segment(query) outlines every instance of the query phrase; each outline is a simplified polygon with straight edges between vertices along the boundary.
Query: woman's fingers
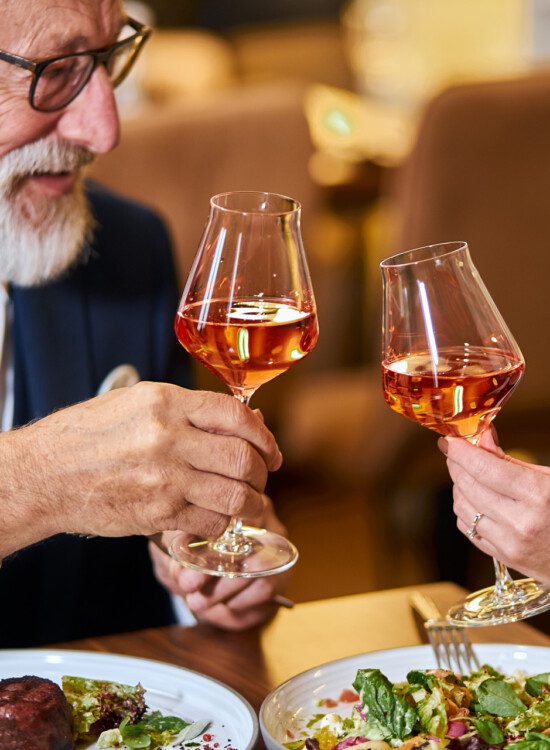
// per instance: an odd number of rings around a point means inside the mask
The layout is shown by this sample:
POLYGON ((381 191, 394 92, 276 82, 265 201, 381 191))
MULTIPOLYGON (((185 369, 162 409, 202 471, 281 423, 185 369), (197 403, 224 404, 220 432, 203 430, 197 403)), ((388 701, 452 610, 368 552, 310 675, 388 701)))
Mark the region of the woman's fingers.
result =
POLYGON ((446 438, 447 448, 447 459, 456 464, 478 485, 486 487, 503 496, 528 503, 535 489, 536 477, 544 478, 544 474, 535 472, 522 465, 518 465, 495 455, 488 451, 469 444, 466 440, 458 438, 446 438))
POLYGON ((497 492, 484 484, 459 464, 447 458, 448 470, 455 487, 460 491, 461 495, 469 501, 475 508, 474 514, 480 512, 492 517, 497 514, 502 519, 512 519, 517 512, 517 503, 513 498, 497 492))

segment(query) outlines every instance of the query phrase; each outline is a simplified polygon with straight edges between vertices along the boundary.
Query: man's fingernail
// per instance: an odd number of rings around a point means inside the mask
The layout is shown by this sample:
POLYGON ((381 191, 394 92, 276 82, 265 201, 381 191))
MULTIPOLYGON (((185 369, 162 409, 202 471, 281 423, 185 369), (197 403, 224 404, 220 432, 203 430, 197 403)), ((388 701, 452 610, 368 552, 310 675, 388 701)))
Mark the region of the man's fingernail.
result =
POLYGON ((445 437, 440 437, 437 442, 438 446, 438 447, 442 453, 446 456, 448 452, 448 443, 445 437))

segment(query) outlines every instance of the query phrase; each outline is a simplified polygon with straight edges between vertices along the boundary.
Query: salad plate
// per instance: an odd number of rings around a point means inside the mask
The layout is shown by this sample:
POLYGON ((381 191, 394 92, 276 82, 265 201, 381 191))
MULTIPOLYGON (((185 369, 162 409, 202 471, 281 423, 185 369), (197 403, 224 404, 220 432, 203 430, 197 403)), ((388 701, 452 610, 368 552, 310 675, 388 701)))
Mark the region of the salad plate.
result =
MULTIPOLYGON (((134 685, 140 683, 145 689, 145 699, 149 709, 153 711, 158 710, 164 715, 174 715, 189 721, 210 720, 205 739, 197 738, 197 750, 218 745, 217 750, 250 750, 255 743, 258 733, 258 725, 255 713, 250 705, 241 695, 225 684, 197 672, 166 663, 146 659, 113 654, 66 650, 26 649, 22 650, 0 650, 0 679, 33 675, 50 679, 61 685, 62 675, 69 675, 134 685)), ((97 743, 80 746, 91 750, 97 748, 97 743)))
MULTIPOLYGON (((284 744, 298 735, 311 717, 327 710, 350 715, 354 703, 340 704, 333 708, 320 708, 320 703, 327 700, 338 701, 343 690, 351 691, 358 669, 378 669, 392 682, 404 680, 409 671, 417 669, 434 669, 436 665, 431 647, 426 645, 371 652, 347 657, 318 666, 295 676, 272 691, 265 699, 260 710, 260 728, 268 750, 286 750, 284 744)), ((505 674, 510 675, 520 670, 531 675, 550 671, 550 648, 535 646, 504 644, 473 644, 480 663, 488 664, 505 674)))

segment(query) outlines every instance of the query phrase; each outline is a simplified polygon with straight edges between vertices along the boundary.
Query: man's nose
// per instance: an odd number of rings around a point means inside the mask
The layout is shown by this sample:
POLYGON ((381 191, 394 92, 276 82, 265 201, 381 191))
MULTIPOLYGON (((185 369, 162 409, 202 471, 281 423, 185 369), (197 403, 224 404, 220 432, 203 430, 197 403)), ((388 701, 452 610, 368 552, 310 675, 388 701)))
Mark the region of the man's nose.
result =
POLYGON ((112 85, 104 65, 99 65, 82 91, 65 109, 57 124, 57 134, 64 140, 86 148, 95 153, 99 154, 108 152, 118 144, 120 133, 120 122, 112 85))

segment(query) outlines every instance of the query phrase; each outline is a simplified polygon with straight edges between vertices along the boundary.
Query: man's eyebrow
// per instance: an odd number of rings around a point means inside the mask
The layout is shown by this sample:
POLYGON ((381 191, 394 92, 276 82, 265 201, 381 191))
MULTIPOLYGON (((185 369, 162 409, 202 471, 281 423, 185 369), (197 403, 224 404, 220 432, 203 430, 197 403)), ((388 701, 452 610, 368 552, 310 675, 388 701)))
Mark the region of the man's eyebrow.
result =
POLYGON ((52 56, 56 54, 60 54, 74 52, 80 48, 84 48, 87 41, 84 36, 78 36, 68 39, 64 36, 54 37, 50 41, 49 39, 47 54, 48 56, 52 56))
MULTIPOLYGON (((68 38, 64 34, 55 35, 49 40, 46 52, 41 57, 50 57, 98 48, 97 45, 91 46, 87 37, 81 35, 68 38)), ((110 40, 106 44, 114 42, 118 39, 122 30, 127 24, 127 18, 122 18, 110 40)))

